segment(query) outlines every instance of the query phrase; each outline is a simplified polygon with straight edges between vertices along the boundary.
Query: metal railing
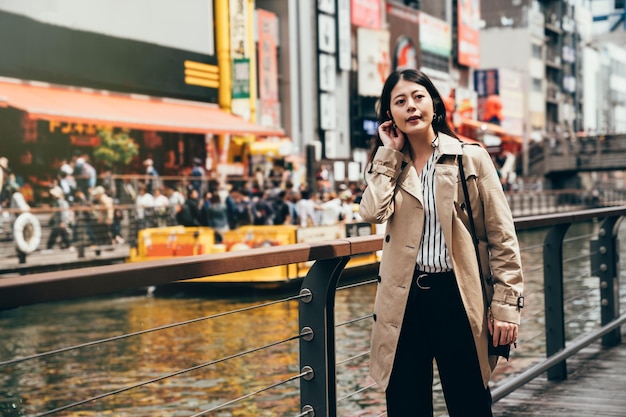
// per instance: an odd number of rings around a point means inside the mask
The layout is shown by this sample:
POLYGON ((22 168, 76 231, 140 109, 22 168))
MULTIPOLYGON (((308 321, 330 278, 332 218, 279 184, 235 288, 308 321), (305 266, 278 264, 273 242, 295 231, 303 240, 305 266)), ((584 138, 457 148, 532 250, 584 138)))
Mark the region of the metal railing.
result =
MULTIPOLYGON (((300 381, 300 416, 336 416, 338 398, 336 376, 337 364, 335 346, 335 303, 337 284, 350 257, 382 249, 381 235, 249 250, 245 252, 232 252, 120 265, 103 266, 82 270, 62 271, 0 279, 0 308, 7 309, 34 304, 104 294, 171 283, 174 277, 181 280, 302 262, 316 261, 302 282, 301 289, 297 295, 276 302, 298 300, 299 309, 297 334, 228 356, 166 374, 43 411, 32 411, 31 416, 59 415, 63 411, 194 370, 215 365, 237 357, 294 340, 299 340, 299 370, 289 377, 262 387, 251 387, 247 394, 189 414, 194 416, 209 415, 278 385, 300 381)), ((495 401, 507 395, 547 370, 549 379, 566 379, 566 359, 599 338, 606 347, 620 343, 620 328, 626 319, 620 315, 617 244, 618 225, 626 212, 625 206, 566 213, 519 218, 515 220, 516 230, 547 229, 542 247, 544 260, 543 268, 545 303, 545 329, 547 359, 496 387, 492 393, 495 401), (564 276, 563 242, 565 234, 572 224, 602 219, 599 230, 592 242, 590 275, 599 277, 601 327, 566 344, 563 283, 568 277, 564 276)), ((184 322, 179 322, 143 331, 66 347, 25 357, 0 359, 0 368, 8 368, 17 364, 68 351, 199 321, 213 319, 215 314, 184 322)), ((246 314, 250 307, 221 314, 246 314)))
MULTIPOLYGON (((144 218, 139 220, 137 208, 134 204, 116 204, 113 211, 119 213, 114 220, 103 224, 100 213, 105 213, 108 208, 88 202, 86 205, 74 204, 70 206, 73 222, 68 228, 71 250, 75 255, 75 264, 90 262, 94 264, 119 263, 129 256, 129 249, 137 246, 137 234, 140 229, 148 227, 176 226, 175 207, 163 207, 158 211, 151 209, 142 210, 144 218)), ((592 191, 574 189, 570 190, 516 191, 507 192, 506 196, 514 217, 568 212, 592 208, 617 206, 626 204, 626 190, 618 188, 605 188, 594 195, 592 191)), ((38 261, 37 257, 47 252, 48 240, 53 228, 49 219, 61 209, 46 207, 33 207, 29 212, 38 219, 40 230, 39 242, 32 252, 22 253, 17 249, 13 229, 13 222, 22 212, 17 209, 3 209, 0 224, 0 259, 20 258, 11 264, 16 266, 14 271, 31 272, 44 272, 46 268, 44 261, 38 261)), ((58 237, 53 246, 54 254, 65 253, 58 237)), ((10 268, 3 267, 4 263, 0 261, 0 271, 10 272, 10 268)))

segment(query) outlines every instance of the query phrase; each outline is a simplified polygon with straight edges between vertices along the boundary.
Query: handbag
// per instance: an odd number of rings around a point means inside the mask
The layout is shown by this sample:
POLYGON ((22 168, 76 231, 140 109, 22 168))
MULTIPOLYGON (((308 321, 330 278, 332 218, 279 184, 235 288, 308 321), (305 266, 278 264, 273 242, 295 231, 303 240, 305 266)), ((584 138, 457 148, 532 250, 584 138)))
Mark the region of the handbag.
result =
MULTIPOLYGON (((469 219, 469 229, 473 242, 478 265, 480 282, 486 311, 490 312, 484 277, 481 263, 478 244, 479 242, 476 232, 469 196, 466 180, 463 167, 463 158, 461 157, 458 164, 467 212, 469 219)), ((501 356, 508 360, 510 355, 510 345, 503 345, 493 346, 493 339, 492 334, 488 332, 488 354, 491 355, 501 356)))

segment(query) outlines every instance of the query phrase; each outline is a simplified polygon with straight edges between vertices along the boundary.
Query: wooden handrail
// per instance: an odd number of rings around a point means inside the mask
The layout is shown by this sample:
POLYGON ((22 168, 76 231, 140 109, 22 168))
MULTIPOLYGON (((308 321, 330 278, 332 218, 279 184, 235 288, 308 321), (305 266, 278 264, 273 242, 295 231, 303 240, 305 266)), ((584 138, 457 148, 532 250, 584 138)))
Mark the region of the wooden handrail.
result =
POLYGON ((218 253, 132 263, 102 266, 44 273, 0 279, 0 308, 4 309, 43 302, 56 301, 80 297, 91 296, 145 287, 162 285, 177 281, 275 266, 368 253, 381 249, 383 238, 379 235, 375 235, 310 243, 303 243, 222 253, 218 253))
MULTIPOLYGON (((344 256, 352 256, 376 251, 382 249, 382 235, 373 235, 311 243, 303 243, 222 253, 218 253, 132 263, 51 272, 0 279, 0 308, 6 309, 31 304, 104 294, 120 291, 167 284, 176 281, 256 269, 344 256)), ((570 223, 602 217, 626 215, 626 206, 517 218, 515 222, 517 230, 525 230, 563 223, 570 223)))

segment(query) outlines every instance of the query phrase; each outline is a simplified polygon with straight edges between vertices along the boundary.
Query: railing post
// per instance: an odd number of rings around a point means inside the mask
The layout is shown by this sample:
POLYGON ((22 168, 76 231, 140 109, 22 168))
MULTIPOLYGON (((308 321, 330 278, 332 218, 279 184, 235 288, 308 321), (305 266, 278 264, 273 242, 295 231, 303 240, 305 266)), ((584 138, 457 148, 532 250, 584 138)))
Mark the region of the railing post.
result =
MULTIPOLYGON (((544 241, 544 294, 545 312, 546 356, 550 357, 565 347, 563 272, 563 239, 571 223, 553 225, 548 232, 544 241)), ((567 379, 567 369, 565 360, 548 370, 548 380, 562 380, 567 379)))
POLYGON ((300 393, 301 407, 304 415, 319 417, 336 417, 337 411, 335 338, 334 317, 335 295, 337 283, 350 257, 341 257, 316 261, 303 280, 300 294, 304 296, 299 304, 299 322, 301 338, 299 343, 301 372, 307 372, 300 384, 300 393))
MULTIPOLYGON (((619 262, 617 230, 623 217, 609 217, 604 220, 598 234, 598 239, 591 241, 591 276, 598 276, 600 280, 601 314, 601 325, 603 326, 620 316, 619 287, 619 262)), ((621 329, 618 328, 602 337, 602 344, 607 347, 614 346, 621 342, 621 329)))

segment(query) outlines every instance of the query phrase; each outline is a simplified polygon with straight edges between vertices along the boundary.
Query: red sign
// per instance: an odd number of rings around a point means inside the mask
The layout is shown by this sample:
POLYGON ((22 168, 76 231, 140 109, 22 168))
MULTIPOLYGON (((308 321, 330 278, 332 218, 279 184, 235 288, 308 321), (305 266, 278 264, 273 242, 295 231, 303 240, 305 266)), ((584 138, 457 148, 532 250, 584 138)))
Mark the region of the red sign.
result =
POLYGON ((458 0, 457 16, 458 22, 457 28, 458 34, 458 63, 464 65, 474 68, 478 68, 480 61, 479 34, 478 26, 479 18, 479 0, 458 0))
POLYGON ((278 33, 278 19, 275 13, 260 9, 257 9, 258 33, 258 69, 259 91, 260 106, 259 113, 259 121, 261 125, 272 127, 280 127, 280 106, 278 102, 278 66, 277 55, 278 33), (272 111, 277 108, 279 111, 272 111))
POLYGON ((381 6, 381 0, 351 0, 351 20, 353 25, 373 29, 379 29, 382 27, 381 6))

